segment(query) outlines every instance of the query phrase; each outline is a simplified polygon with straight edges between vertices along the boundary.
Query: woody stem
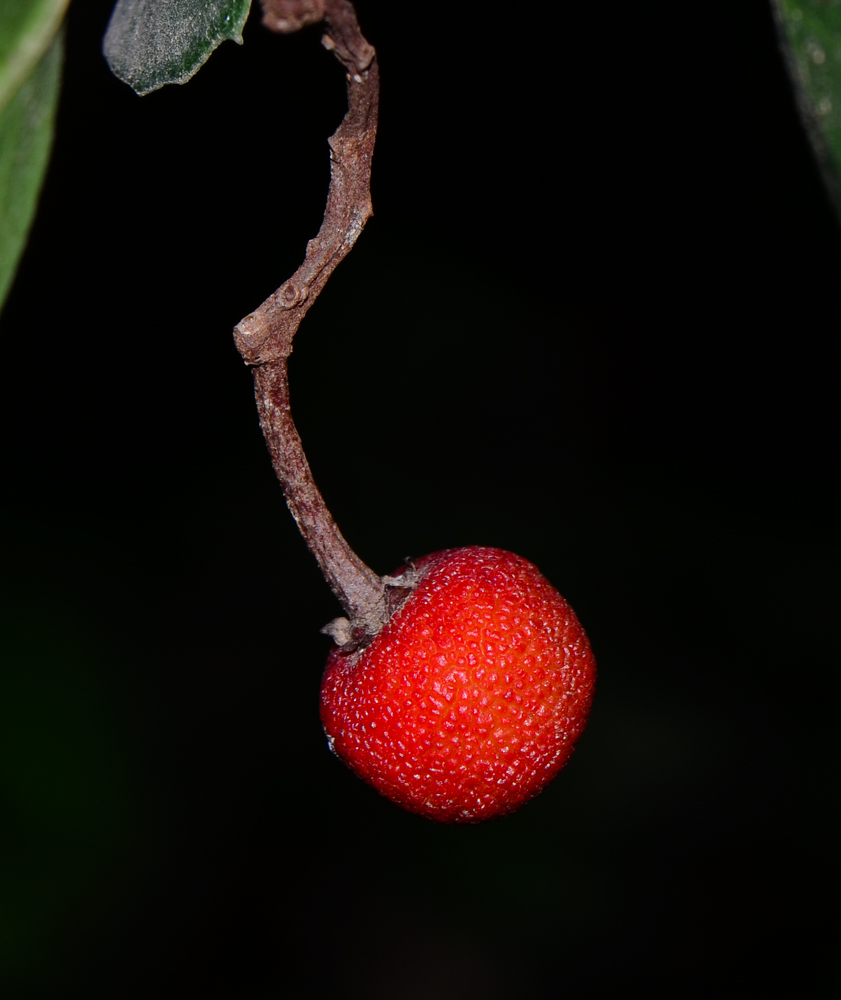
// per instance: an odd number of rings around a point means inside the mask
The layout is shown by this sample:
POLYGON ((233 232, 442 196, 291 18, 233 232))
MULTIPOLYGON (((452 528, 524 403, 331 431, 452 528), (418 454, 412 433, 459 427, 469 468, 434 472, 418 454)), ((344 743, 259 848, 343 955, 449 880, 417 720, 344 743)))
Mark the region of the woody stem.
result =
POLYGON ((367 641, 379 632, 387 618, 386 583, 355 554, 340 532, 315 483, 290 411, 287 364, 296 330, 333 271, 350 250, 372 212, 370 196, 371 162, 376 134, 379 88, 376 54, 360 32, 352 4, 345 0, 263 0, 265 26, 286 33, 323 18, 325 29, 322 43, 336 55, 347 71, 348 110, 337 131, 330 137, 331 177, 323 221, 319 232, 307 245, 304 261, 291 278, 235 327, 234 338, 244 361, 253 368, 255 391, 263 434, 289 507, 306 542, 351 622, 339 635, 331 631, 339 643, 367 641))

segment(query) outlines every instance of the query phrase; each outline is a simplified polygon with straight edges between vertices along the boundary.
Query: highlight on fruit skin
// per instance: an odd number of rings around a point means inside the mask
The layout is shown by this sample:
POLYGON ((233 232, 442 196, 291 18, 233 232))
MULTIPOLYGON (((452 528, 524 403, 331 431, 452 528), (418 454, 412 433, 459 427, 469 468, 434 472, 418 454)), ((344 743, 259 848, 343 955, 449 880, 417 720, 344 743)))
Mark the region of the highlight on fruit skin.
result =
POLYGON ((511 553, 494 548, 469 547, 433 553, 394 574, 414 573, 418 582, 407 599, 369 646, 350 652, 331 650, 321 686, 321 718, 331 748, 357 775, 404 809, 444 823, 476 822, 513 812, 547 785, 569 759, 587 721, 594 690, 596 667, 589 641, 572 608, 530 562, 511 553))

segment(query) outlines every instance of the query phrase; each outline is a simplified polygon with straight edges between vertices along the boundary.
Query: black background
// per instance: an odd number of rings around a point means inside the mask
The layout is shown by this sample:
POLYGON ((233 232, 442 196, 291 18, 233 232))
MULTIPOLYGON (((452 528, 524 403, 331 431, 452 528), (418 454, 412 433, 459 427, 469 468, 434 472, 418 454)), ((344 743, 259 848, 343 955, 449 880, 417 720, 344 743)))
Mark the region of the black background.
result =
POLYGON ((837 607, 835 510, 830 496, 841 239, 800 127, 763 0, 639 8, 633 4, 505 6, 496 20, 486 5, 357 4, 362 27, 380 54, 383 103, 374 172, 374 218, 300 330, 291 367, 293 409, 317 479, 349 542, 380 573, 424 552, 471 543, 507 547, 534 561, 572 603, 590 634, 601 669, 594 715, 573 761, 546 792, 515 816, 479 827, 441 828, 383 801, 329 755, 318 720, 318 687, 328 641, 317 632, 338 610, 288 516, 259 433, 249 377, 232 344, 231 327, 292 273, 320 222, 328 176, 326 137, 344 114, 343 74, 313 29, 286 39, 264 32, 254 10, 241 47, 225 43, 191 83, 139 98, 110 74, 99 51, 110 3, 73 0, 55 152, 31 240, 2 319, 2 593, 0 985, 12 997, 197 996, 471 1000, 734 995, 765 985, 824 995, 829 981, 814 912, 830 876, 828 821, 832 711, 830 611, 837 607))

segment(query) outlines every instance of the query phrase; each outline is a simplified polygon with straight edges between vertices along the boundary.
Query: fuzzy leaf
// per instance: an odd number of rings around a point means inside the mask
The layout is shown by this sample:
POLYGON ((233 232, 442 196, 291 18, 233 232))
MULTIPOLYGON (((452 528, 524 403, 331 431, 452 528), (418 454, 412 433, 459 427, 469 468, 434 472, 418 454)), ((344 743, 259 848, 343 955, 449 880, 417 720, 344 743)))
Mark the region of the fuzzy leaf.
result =
POLYGON ((797 95, 800 112, 827 185, 841 213, 841 0, 772 0, 782 45, 797 95))
POLYGON ((0 308, 5 300, 26 241, 34 215, 52 144, 64 49, 64 34, 60 31, 31 74, 0 114, 0 308))
POLYGON ((170 83, 183 84, 195 74, 217 46, 227 38, 242 44, 241 32, 250 10, 251 0, 118 0, 104 38, 103 51, 111 69, 117 77, 127 83, 139 94, 144 95, 170 83))

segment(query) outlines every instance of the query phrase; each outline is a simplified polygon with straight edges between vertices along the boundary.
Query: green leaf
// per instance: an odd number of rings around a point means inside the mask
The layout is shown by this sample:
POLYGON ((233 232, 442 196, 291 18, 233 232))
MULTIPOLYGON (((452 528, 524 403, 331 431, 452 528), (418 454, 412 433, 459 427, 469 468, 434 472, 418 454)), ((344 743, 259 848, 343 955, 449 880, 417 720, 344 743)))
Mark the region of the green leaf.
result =
POLYGON ((183 84, 194 75, 220 43, 228 38, 242 44, 241 32, 250 10, 251 0, 118 0, 104 38, 103 51, 111 69, 117 77, 127 83, 139 94, 144 95, 170 83, 183 84))
POLYGON ((70 0, 0 0, 0 114, 8 104, 39 62, 56 34, 70 0))
POLYGON ((796 90, 800 112, 828 188, 841 213, 841 0, 771 0, 790 73, 796 90))
POLYGON ((0 114, 0 308, 8 292, 33 219, 52 144, 64 49, 64 34, 61 30, 31 74, 0 114))

